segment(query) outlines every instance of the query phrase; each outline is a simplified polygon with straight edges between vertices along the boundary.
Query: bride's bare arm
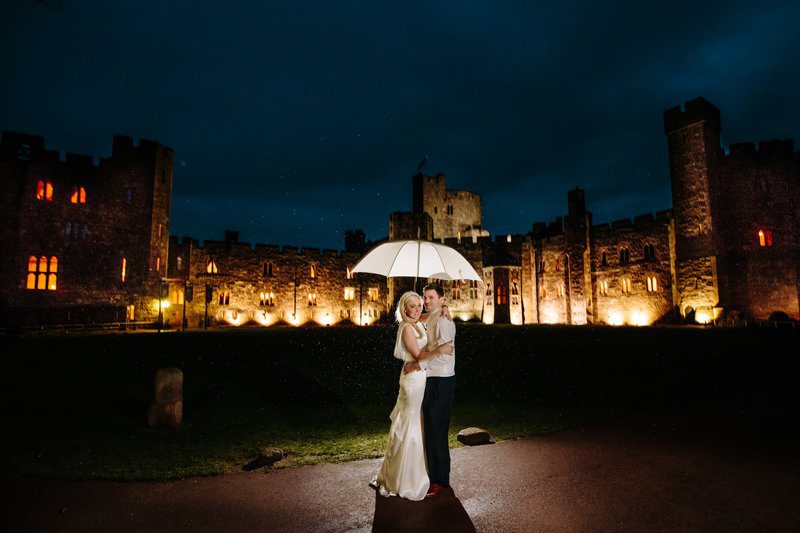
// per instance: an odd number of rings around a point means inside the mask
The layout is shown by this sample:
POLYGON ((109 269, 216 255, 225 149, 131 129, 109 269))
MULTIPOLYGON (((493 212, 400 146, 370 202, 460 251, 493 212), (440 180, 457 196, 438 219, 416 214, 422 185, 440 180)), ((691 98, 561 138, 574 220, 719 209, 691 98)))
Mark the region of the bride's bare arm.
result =
POLYGON ((406 349, 412 356, 416 361, 420 361, 420 350, 418 346, 418 337, 413 333, 412 327, 406 326, 403 330, 402 337, 404 345, 406 349))

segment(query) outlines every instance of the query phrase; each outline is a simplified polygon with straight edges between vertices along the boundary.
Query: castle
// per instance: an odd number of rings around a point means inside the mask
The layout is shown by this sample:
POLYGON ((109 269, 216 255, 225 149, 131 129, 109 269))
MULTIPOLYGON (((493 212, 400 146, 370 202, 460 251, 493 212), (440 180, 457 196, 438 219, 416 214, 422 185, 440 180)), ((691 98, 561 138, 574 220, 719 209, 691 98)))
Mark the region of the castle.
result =
MULTIPOLYGON (((567 214, 549 223, 534 223, 529 233, 492 237, 482 226, 481 198, 473 192, 446 189, 444 175, 412 177, 412 211, 389 214, 389 239, 420 238, 444 242, 464 254, 484 281, 445 282, 447 300, 456 318, 490 323, 643 324, 687 319, 703 323, 727 315, 764 319, 780 317, 800 318, 800 215, 796 207, 800 185, 800 158, 791 140, 733 144, 726 153, 720 143, 720 110, 701 97, 664 112, 673 200, 671 209, 595 226, 580 188, 567 192, 567 214)), ((35 316, 68 321, 72 312, 147 320, 158 311, 165 322, 197 327, 210 323, 246 324, 331 324, 344 321, 366 325, 386 317, 399 293, 411 287, 409 280, 352 274, 350 270, 369 247, 362 231, 347 231, 344 251, 239 243, 237 232, 227 232, 223 241, 168 238, 172 150, 147 140, 134 147, 131 138, 115 137, 112 156, 95 165, 89 157, 67 154, 65 161, 43 147, 42 138, 4 132, 0 149, 0 175, 5 185, 2 242, 8 251, 0 269, 0 303, 5 317, 35 316)))

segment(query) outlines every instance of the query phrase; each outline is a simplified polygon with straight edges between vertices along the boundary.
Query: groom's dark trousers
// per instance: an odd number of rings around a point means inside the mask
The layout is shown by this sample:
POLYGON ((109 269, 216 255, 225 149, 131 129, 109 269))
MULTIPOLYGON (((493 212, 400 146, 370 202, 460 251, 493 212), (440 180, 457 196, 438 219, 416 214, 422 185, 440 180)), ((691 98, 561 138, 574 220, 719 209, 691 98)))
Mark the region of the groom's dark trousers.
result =
POLYGON ((455 376, 448 377, 427 377, 422 407, 424 422, 425 445, 430 481, 443 486, 449 486, 450 460, 448 435, 456 380, 455 376))

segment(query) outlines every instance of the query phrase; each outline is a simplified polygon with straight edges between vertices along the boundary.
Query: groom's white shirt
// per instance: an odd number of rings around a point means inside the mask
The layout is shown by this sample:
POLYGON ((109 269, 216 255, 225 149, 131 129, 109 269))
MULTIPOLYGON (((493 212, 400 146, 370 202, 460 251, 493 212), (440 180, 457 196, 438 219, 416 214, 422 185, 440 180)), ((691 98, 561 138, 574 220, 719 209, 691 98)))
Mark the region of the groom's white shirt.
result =
MULTIPOLYGON (((447 319, 441 315, 441 307, 435 311, 431 312, 425 324, 427 331, 428 338, 427 351, 431 351, 440 346, 449 342, 454 342, 455 336, 455 323, 447 319)), ((420 362, 420 368, 427 371, 427 377, 447 377, 455 375, 455 349, 453 346, 453 355, 441 354, 420 362)))

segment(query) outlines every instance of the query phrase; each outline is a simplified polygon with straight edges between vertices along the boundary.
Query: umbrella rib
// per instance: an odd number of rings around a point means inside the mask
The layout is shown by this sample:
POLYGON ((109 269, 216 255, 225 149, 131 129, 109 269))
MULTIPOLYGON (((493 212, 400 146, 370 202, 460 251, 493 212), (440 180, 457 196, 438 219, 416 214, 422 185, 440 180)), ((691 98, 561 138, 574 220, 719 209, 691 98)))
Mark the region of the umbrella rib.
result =
POLYGON ((437 254, 439 258, 442 265, 442 268, 444 272, 448 272, 446 270, 446 265, 445 267, 444 261, 442 257, 437 248, 436 246, 433 247, 437 254))
POLYGON ((398 256, 399 256, 400 252, 407 243, 406 241, 401 247, 395 255, 395 256, 387 272, 386 277, 388 278, 396 261, 398 256))

